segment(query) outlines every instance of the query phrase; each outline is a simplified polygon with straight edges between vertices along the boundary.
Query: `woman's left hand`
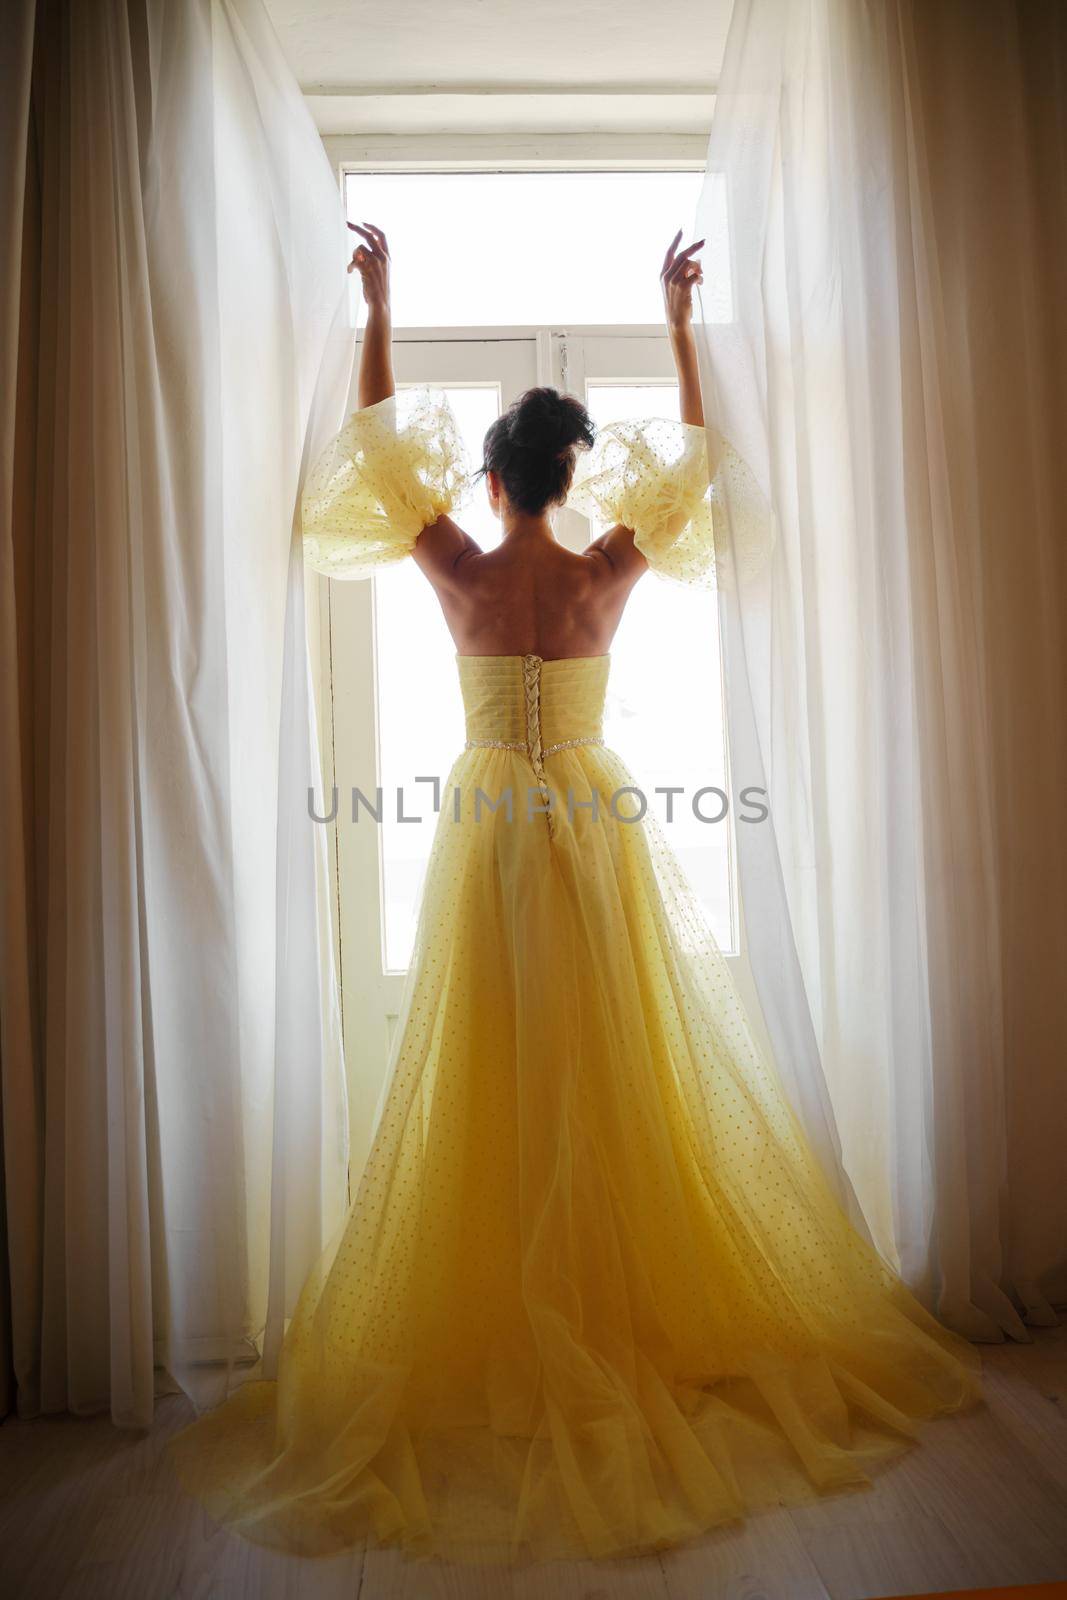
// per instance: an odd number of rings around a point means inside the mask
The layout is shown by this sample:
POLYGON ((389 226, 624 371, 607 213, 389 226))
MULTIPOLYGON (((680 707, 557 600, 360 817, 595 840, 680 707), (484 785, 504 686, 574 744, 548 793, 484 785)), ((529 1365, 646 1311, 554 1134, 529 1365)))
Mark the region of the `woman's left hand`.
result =
POLYGON ((347 271, 357 270, 360 275, 363 292, 368 308, 389 311, 389 278, 390 258, 386 238, 383 231, 373 224, 358 225, 348 221, 348 228, 360 235, 365 242, 356 247, 347 271))
POLYGON ((692 317, 692 299, 694 286, 703 282, 702 264, 695 258, 695 253, 703 247, 705 239, 699 240, 680 253, 676 253, 683 233, 679 230, 668 249, 661 272, 661 279, 667 324, 672 332, 690 327, 692 317))

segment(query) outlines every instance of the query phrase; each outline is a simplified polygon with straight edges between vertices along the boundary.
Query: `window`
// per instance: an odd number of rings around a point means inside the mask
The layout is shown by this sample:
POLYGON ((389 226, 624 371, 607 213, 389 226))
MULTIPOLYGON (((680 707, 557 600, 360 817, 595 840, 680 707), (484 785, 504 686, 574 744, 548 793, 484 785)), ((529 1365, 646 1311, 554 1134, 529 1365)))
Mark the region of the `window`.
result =
MULTIPOLYGON (((642 415, 678 416, 678 399, 669 347, 661 326, 658 275, 665 246, 680 225, 689 236, 704 175, 697 172, 348 173, 348 216, 378 222, 387 232, 393 257, 395 361, 398 384, 431 383, 445 387, 476 467, 486 427, 524 388, 549 382, 584 398, 596 422, 642 415)), ((353 823, 343 800, 337 836, 345 1036, 382 1055, 412 946, 418 897, 436 818, 426 777, 445 778, 465 739, 453 645, 426 579, 409 563, 362 583, 323 585, 331 668, 335 775, 344 797, 353 785, 383 791, 383 824, 353 823), (396 790, 400 789, 406 818, 397 817, 396 790)), ((691 794, 705 786, 727 787, 721 694, 707 690, 721 684, 715 599, 646 577, 636 590, 614 644, 605 733, 640 783, 704 905, 723 950, 737 949, 729 825, 700 822, 691 811, 691 794), (665 799, 653 791, 667 785, 686 789, 668 826, 665 799)), ((704 314, 730 314, 728 259, 724 233, 705 248, 704 314)), ((500 537, 480 483, 458 519, 484 545, 500 537)), ((572 511, 560 513, 558 536, 580 549, 596 532, 572 511)))
MULTIPOLYGON (((439 328, 558 324, 656 325, 662 317, 658 276, 667 244, 680 226, 688 244, 705 174, 691 171, 607 172, 348 173, 344 187, 349 220, 371 220, 384 228, 391 246, 394 326, 439 328)), ((705 252, 704 313, 710 320, 725 321, 732 317, 724 192, 717 190, 705 252)))

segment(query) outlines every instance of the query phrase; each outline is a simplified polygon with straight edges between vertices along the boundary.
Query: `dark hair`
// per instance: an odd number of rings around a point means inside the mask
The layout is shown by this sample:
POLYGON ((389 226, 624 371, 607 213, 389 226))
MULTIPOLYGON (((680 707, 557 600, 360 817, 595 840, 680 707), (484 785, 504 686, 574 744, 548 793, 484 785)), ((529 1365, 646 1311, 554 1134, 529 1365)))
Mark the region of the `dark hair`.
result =
POLYGON ((565 500, 574 472, 577 448, 590 448, 596 433, 591 418, 581 402, 550 387, 537 387, 527 390, 486 431, 483 446, 483 463, 475 477, 493 469, 499 476, 509 502, 517 508, 535 514, 565 500))

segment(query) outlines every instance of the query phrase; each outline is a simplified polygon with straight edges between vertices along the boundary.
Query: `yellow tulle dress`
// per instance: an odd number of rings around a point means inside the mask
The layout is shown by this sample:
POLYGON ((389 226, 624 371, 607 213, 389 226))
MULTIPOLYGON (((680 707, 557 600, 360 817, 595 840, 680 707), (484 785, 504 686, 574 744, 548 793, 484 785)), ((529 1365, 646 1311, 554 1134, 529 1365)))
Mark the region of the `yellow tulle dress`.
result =
MULTIPOLYGON (((171 1441, 179 1477, 219 1521, 264 1544, 320 1555, 366 1540, 457 1558, 607 1557, 670 1546, 759 1508, 862 1485, 934 1415, 959 1410, 980 1396, 978 1355, 929 1315, 844 1216, 751 1029, 721 953, 662 835, 626 791, 638 785, 601 737, 608 656, 560 660, 510 655, 457 658, 468 736, 448 779, 424 887, 416 945, 374 1145, 345 1224, 306 1282, 284 1340, 276 1382, 250 1381, 171 1441)), ((353 577, 409 553, 422 526, 458 503, 466 482, 461 443, 444 394, 422 388, 354 415, 309 479, 303 507, 307 556, 320 570, 353 577)), ((582 466, 572 500, 631 527, 656 572, 691 582, 708 581, 713 520, 703 431, 658 421, 607 428, 582 466)))

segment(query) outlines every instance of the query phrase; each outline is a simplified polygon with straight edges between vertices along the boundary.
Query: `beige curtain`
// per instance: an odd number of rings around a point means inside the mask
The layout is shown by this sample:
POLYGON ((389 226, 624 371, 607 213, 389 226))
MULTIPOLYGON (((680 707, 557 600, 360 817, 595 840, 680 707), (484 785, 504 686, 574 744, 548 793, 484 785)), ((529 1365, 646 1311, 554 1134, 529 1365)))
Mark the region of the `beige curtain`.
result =
POLYGON ((826 1079, 845 1166, 875 1239, 916 1290, 955 1328, 975 1339, 1022 1338, 1066 1297, 1067 1201, 1057 1154, 1067 1122, 1063 792, 1067 763, 1063 715, 1067 550, 1061 468, 1067 335, 1060 274, 1067 244, 1067 10, 1045 0, 736 0, 716 108, 702 216, 728 190, 735 317, 703 326, 706 409, 756 469, 777 517, 772 564, 722 594, 732 745, 769 785, 774 829, 739 837, 741 888, 754 974, 784 1057, 808 1051, 826 1079), (794 948, 803 974, 804 1009, 791 991, 794 948))
POLYGON ((0 210, 5 221, 0 269, 0 651, 0 909, 0 1178, 0 1261, 0 1416, 12 1408, 16 1386, 14 1351, 39 1334, 39 1322, 11 1286, 35 1277, 39 1269, 39 1232, 9 1230, 5 1195, 11 1188, 28 1197, 36 1211, 41 1197, 40 1110, 33 1086, 22 1084, 18 1064, 34 1056, 36 976, 33 965, 32 863, 27 825, 34 796, 31 728, 33 695, 29 620, 33 585, 33 542, 13 537, 15 525, 25 528, 27 509, 32 503, 32 470, 26 423, 35 410, 35 373, 18 359, 21 327, 37 316, 37 274, 23 271, 24 231, 32 239, 39 225, 33 165, 28 163, 30 98, 34 39, 33 5, 22 3, 11 8, 0 36, 0 210), (14 1114, 10 1095, 29 1097, 14 1114))
POLYGON ((2 500, 0 504, 0 1051, 3 1167, 4 1401, 21 1413, 108 1410, 118 1424, 147 1425, 157 1385, 177 1383, 206 1404, 261 1358, 268 1374, 303 1279, 342 1215, 347 1185, 345 1087, 321 921, 322 830, 308 824, 305 795, 317 775, 307 677, 300 542, 294 519, 305 460, 341 417, 353 344, 344 326, 346 240, 334 175, 259 0, 20 1, 5 13, 2 71, 4 250, 2 500))
MULTIPOLYGON (((932 6, 898 0, 894 17, 901 75, 901 225, 915 262, 915 303, 905 307, 914 328, 905 375, 915 392, 912 441, 931 448, 930 494, 915 508, 922 552, 920 634, 926 680, 934 678, 958 622, 950 603, 955 573, 966 572, 976 597, 976 684, 963 684, 966 702, 947 701, 926 729, 927 750, 946 762, 943 796, 949 826, 941 832, 931 937, 944 936, 946 962, 937 979, 943 989, 956 982, 950 956, 961 935, 993 945, 1002 991, 1003 1074, 973 1117, 1004 1121, 1005 1158, 999 1187, 971 1168, 962 1191, 980 1237, 1000 1231, 1005 1281, 1014 1287, 1031 1323, 1054 1322, 1048 1303, 1067 1304, 1067 1189, 1061 1173, 1067 1126, 1067 768, 1067 296, 1067 10, 1055 0, 948 0, 932 6), (984 719, 986 765, 973 778, 992 792, 992 910, 986 922, 970 927, 967 899, 949 903, 951 880, 974 869, 952 855, 951 818, 972 799, 951 764, 957 727, 977 715, 984 719)), ((947 1135, 967 1145, 968 1123, 947 1135)))

